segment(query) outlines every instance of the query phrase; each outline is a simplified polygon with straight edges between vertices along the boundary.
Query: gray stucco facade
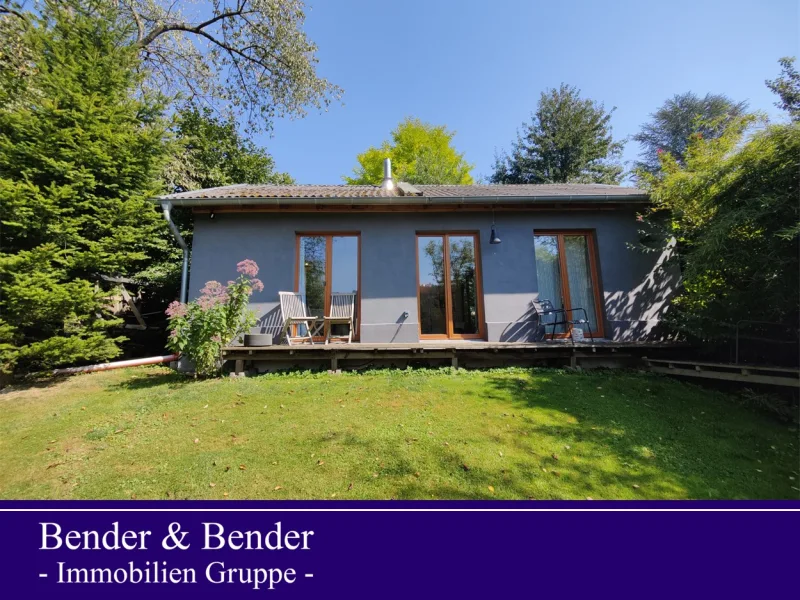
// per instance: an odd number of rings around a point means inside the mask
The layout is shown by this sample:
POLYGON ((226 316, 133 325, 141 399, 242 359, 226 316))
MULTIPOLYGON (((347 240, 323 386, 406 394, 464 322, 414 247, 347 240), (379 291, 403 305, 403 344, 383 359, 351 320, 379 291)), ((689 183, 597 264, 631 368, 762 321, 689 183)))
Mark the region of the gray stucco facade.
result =
POLYGON ((196 214, 190 272, 190 298, 196 298, 207 280, 228 281, 236 276, 236 263, 246 258, 257 261, 264 290, 252 296, 252 306, 260 320, 253 333, 280 333, 282 321, 277 292, 295 290, 296 234, 308 232, 361 232, 360 342, 403 343, 420 341, 417 296, 416 234, 422 232, 476 232, 480 241, 479 255, 486 339, 490 341, 534 341, 535 331, 531 304, 538 292, 534 247, 534 230, 592 230, 597 246, 599 288, 602 292, 605 337, 617 340, 650 340, 659 337, 657 326, 677 281, 676 271, 663 265, 665 256, 641 253, 628 245, 637 241, 635 208, 625 207, 614 210, 522 210, 496 213, 496 225, 503 243, 491 246, 488 242, 492 218, 488 211, 367 213, 351 212, 289 213, 265 212, 220 212, 211 220, 207 214, 196 214))

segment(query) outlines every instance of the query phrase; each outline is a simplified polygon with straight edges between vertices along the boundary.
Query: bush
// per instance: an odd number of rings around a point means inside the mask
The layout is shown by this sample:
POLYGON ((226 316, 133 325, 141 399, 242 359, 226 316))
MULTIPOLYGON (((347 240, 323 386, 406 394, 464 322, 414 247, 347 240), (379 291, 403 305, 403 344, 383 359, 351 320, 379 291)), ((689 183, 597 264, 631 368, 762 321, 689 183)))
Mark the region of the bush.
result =
POLYGON ((206 376, 218 374, 222 366, 222 349, 238 336, 249 331, 256 321, 255 314, 247 309, 250 297, 254 290, 263 291, 263 284, 256 276, 260 270, 254 261, 247 259, 237 263, 237 270, 240 275, 235 281, 229 281, 227 286, 215 281, 209 281, 201 291, 201 296, 197 300, 185 304, 175 301, 167 309, 171 331, 168 340, 168 347, 172 350, 180 353, 193 362, 197 373, 206 376))

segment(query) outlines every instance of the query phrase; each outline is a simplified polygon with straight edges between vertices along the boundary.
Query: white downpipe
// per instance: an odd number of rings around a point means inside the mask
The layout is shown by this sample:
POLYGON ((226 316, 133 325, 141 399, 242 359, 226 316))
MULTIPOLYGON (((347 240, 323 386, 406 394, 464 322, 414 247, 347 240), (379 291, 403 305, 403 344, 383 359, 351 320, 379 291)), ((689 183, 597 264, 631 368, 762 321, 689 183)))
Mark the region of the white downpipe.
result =
POLYGON ((182 269, 181 274, 180 302, 184 304, 188 302, 188 272, 189 252, 188 247, 185 241, 182 237, 176 225, 172 220, 171 216, 172 202, 162 202, 161 206, 163 211, 164 217, 171 232, 176 241, 181 248, 183 253, 182 269))
POLYGON ((102 371, 122 368, 164 363, 178 360, 180 354, 170 354, 172 355, 159 356, 106 363, 76 367, 63 368, 53 370, 52 375, 75 374, 85 372, 102 371))

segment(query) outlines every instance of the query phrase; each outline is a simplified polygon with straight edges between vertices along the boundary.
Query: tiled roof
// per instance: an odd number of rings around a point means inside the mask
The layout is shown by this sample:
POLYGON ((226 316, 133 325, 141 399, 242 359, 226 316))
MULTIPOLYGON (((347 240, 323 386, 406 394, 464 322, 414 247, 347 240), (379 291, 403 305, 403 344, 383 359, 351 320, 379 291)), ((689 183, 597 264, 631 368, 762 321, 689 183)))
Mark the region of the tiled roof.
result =
POLYGON ((436 199, 457 198, 540 198, 573 197, 594 198, 615 197, 646 198, 646 192, 635 188, 619 186, 595 184, 490 185, 412 185, 400 181, 393 190, 385 190, 379 186, 363 185, 258 185, 242 184, 184 192, 163 196, 157 200, 190 201, 207 201, 209 205, 216 199, 302 199, 393 198, 412 197, 436 199))
POLYGON ((295 185, 240 184, 178 193, 163 197, 167 199, 210 199, 233 198, 350 198, 393 197, 399 195, 396 190, 384 190, 380 186, 362 185, 295 185))
POLYGON ((531 197, 578 196, 602 196, 611 195, 615 196, 626 195, 635 196, 646 195, 643 191, 635 188, 611 185, 591 184, 520 184, 518 185, 415 185, 414 187, 420 190, 425 197, 531 197))

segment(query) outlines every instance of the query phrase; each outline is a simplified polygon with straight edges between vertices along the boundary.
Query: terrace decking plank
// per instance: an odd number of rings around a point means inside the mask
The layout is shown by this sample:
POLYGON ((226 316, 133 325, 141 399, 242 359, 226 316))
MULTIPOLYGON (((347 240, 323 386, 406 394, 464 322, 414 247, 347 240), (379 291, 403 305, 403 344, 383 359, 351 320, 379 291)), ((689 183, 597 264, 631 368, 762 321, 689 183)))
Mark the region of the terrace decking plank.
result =
POLYGON ((721 363, 717 363, 697 361, 687 361, 667 359, 646 359, 652 363, 682 365, 687 365, 693 367, 700 367, 717 368, 730 370, 765 371, 780 372, 794 374, 800 376, 800 369, 762 365, 743 364, 721 363))

